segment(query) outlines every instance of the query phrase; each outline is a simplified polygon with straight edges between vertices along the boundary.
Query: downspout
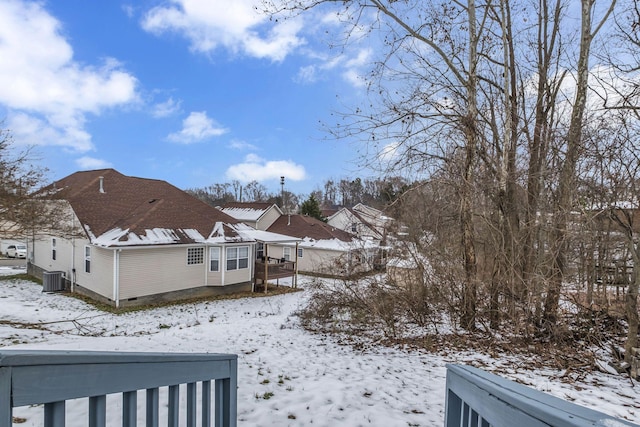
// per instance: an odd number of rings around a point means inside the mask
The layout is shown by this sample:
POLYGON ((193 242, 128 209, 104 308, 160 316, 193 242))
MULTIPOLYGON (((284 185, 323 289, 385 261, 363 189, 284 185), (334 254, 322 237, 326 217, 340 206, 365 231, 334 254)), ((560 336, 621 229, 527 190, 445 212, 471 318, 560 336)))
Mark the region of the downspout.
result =
POLYGON ((121 249, 114 249, 114 258, 113 273, 114 277, 113 282, 113 292, 115 304, 115 308, 119 308, 119 263, 120 253, 121 249))
POLYGON ((71 236, 71 244, 72 242, 71 251, 71 293, 74 293, 76 277, 75 260, 75 214, 72 214, 71 217, 72 222, 71 231, 72 235, 71 236))
POLYGON ((208 254, 205 254, 204 271, 205 279, 204 281, 205 287, 208 286, 208 272, 209 266, 211 262, 211 254, 209 246, 205 246, 205 250, 208 254))
POLYGON ((295 264, 294 283, 294 288, 297 288, 298 282, 298 267, 299 259, 298 255, 299 247, 299 242, 296 241, 295 252, 295 264))

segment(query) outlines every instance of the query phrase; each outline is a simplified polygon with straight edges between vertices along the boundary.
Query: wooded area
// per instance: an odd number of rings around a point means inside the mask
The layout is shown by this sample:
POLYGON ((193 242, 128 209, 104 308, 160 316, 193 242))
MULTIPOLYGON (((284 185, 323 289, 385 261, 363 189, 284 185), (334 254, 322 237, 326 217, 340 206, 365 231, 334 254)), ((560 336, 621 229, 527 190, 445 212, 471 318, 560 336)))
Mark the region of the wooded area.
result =
POLYGON ((439 279, 425 281, 421 286, 436 286, 439 292, 427 292, 433 307, 445 308, 462 328, 559 341, 584 339, 574 327, 578 316, 609 315, 606 295, 592 290, 605 287, 603 270, 617 264, 629 264, 634 274, 625 286, 626 355, 638 344, 638 285, 640 281, 640 243, 637 237, 640 200, 638 180, 640 121, 638 116, 640 15, 637 1, 510 1, 480 2, 355 0, 351 1, 303 0, 264 1, 265 10, 280 20, 313 13, 340 21, 331 37, 334 45, 355 48, 373 44, 377 53, 368 75, 362 77, 369 93, 362 103, 342 112, 337 122, 326 126, 335 138, 358 138, 369 148, 368 165, 378 164, 381 174, 393 173, 417 177, 409 190, 392 205, 395 218, 409 226, 412 242, 429 260, 439 279), (442 295, 442 304, 434 301, 434 294, 442 295))

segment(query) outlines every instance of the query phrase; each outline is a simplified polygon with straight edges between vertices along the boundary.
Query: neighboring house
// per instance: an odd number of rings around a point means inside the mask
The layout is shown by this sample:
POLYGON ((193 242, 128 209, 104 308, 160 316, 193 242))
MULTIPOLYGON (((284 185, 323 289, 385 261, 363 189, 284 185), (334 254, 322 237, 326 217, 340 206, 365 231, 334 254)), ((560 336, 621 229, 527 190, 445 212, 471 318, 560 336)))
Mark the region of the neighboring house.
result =
POLYGON ((332 226, 341 230, 343 230, 357 237, 365 239, 373 239, 378 241, 382 241, 384 237, 384 232, 379 231, 374 225, 369 223, 359 212, 351 208, 342 207, 333 213, 333 214, 327 217, 327 223, 332 226))
POLYGON ((377 232, 385 238, 394 221, 394 219, 384 214, 384 212, 366 205, 359 203, 351 209, 360 216, 366 224, 377 232))
POLYGON ((277 205, 264 202, 235 202, 233 203, 228 203, 223 206, 219 206, 218 209, 238 220, 258 230, 266 230, 284 213, 277 205))
MULTIPOLYGON (((269 227, 268 231, 297 237, 302 240, 297 246, 297 259, 299 271, 317 274, 324 274, 334 276, 342 276, 370 270, 378 250, 378 245, 370 241, 359 239, 344 231, 312 217, 300 215, 284 215, 279 218, 269 227)), ((272 247, 272 251, 282 251, 282 255, 285 259, 293 257, 291 245, 279 245, 272 247)))
MULTIPOLYGON (((257 242, 295 243, 297 239, 254 229, 164 181, 125 176, 112 169, 105 169, 75 173, 52 184, 41 191, 39 196, 69 204, 71 232, 34 236, 29 244, 33 251, 29 258, 29 273, 42 277, 44 272, 60 272, 71 291, 79 292, 117 307, 161 300, 170 300, 231 292, 251 290, 255 279, 255 252, 257 242)), ((296 274, 294 267, 289 275, 296 274)))

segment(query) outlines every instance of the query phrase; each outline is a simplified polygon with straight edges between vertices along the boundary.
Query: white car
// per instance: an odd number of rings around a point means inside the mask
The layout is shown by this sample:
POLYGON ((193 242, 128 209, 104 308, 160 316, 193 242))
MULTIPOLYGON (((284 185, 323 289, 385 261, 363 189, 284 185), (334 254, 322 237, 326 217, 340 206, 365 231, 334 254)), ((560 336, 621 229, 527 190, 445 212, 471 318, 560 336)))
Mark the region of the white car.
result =
POLYGON ((26 258, 27 250, 26 245, 22 244, 19 244, 15 245, 9 245, 7 248, 6 252, 6 256, 12 258, 26 258))

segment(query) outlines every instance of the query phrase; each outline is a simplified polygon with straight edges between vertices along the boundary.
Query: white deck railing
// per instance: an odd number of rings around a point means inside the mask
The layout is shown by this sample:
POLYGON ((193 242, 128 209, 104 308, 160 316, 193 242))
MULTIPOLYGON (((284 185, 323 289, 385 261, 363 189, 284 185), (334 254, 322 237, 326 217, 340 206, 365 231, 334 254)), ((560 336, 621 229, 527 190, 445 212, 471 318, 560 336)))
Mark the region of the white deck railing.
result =
POLYGON ((65 404, 67 400, 87 397, 89 420, 82 424, 92 427, 102 427, 106 425, 108 415, 114 412, 107 410, 106 395, 122 393, 122 427, 133 427, 137 425, 138 410, 137 399, 139 390, 146 390, 146 427, 155 427, 159 425, 159 388, 168 387, 168 420, 166 424, 170 427, 186 426, 196 427, 196 414, 200 414, 200 425, 207 427, 214 421, 216 427, 237 427, 237 356, 224 354, 129 353, 123 352, 31 351, 0 351, 0 427, 11 427, 13 408, 30 405, 44 404, 44 427, 65 427, 65 404), (180 411, 180 384, 186 384, 186 408, 180 411))

